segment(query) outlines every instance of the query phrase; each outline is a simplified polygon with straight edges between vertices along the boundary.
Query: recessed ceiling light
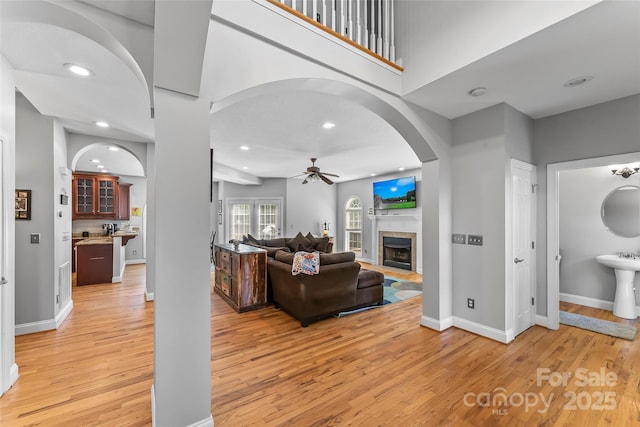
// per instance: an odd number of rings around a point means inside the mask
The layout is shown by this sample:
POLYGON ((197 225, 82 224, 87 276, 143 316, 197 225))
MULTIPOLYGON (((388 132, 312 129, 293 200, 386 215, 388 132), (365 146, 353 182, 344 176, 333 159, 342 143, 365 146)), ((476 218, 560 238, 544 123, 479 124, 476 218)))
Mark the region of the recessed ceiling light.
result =
POLYGON ((93 75, 94 73, 89 69, 83 66, 71 63, 65 63, 63 66, 69 70, 71 72, 76 75, 83 77, 88 77, 93 75))
POLYGON ((106 148, 109 150, 114 151, 118 151, 119 149, 119 148, 114 146, 110 146, 106 148))
POLYGON ((406 169, 403 167, 399 167, 398 169, 399 171, 403 171, 406 169))
POLYGON ((331 122, 326 122, 324 123, 323 123, 322 127, 326 129, 330 129, 335 127, 336 126, 335 123, 331 122))
POLYGON ((100 164, 99 164, 95 166, 99 169, 104 169, 104 166, 100 164))
POLYGON ((99 164, 100 162, 100 160, 96 159, 92 159, 91 162, 94 163, 99 164))
POLYGON ((593 78, 593 76, 579 76, 581 77, 576 77, 569 80, 562 85, 565 87, 572 87, 581 85, 590 82, 593 78))
POLYGON ((243 170, 248 170, 249 168, 247 166, 243 166, 243 170))
POLYGON ((239 148, 244 151, 248 151, 250 148, 248 146, 242 145, 244 146, 240 146, 239 148))
POLYGON ((372 177, 377 175, 375 173, 371 173, 370 176, 372 176, 372 177))
POLYGON ((478 87, 469 91, 468 94, 473 97, 478 97, 483 95, 486 94, 487 90, 486 87, 478 87))
POLYGON ((95 122, 96 126, 104 128, 108 128, 109 126, 109 124, 107 122, 103 121, 97 121, 95 122))
POLYGON ((109 171, 105 169, 102 169, 101 171, 102 173, 106 173, 109 171))

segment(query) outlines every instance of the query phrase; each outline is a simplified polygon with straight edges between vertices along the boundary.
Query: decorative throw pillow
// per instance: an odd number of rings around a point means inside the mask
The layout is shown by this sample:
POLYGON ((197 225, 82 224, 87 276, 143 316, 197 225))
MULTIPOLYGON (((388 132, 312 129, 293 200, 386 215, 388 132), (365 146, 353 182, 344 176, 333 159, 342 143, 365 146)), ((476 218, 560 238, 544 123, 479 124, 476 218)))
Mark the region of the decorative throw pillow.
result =
POLYGON ((264 243, 258 240, 250 234, 249 233, 246 237, 247 241, 254 244, 262 245, 264 243))
POLYGON ((312 249, 316 249, 317 246, 319 242, 318 239, 309 232, 305 237, 306 237, 306 239, 310 241, 312 248, 312 249))
POLYGON ((287 243, 287 245, 291 250, 295 252, 300 251, 309 251, 313 250, 311 242, 303 235, 299 232, 296 236, 287 243))
POLYGON ((318 242, 315 248, 317 250, 321 252, 328 252, 329 242, 329 238, 327 237, 321 237, 316 239, 318 242))
POLYGON ((320 263, 319 254, 318 252, 309 252, 299 251, 294 254, 292 265, 292 275, 296 275, 301 273, 309 275, 319 274, 320 263))

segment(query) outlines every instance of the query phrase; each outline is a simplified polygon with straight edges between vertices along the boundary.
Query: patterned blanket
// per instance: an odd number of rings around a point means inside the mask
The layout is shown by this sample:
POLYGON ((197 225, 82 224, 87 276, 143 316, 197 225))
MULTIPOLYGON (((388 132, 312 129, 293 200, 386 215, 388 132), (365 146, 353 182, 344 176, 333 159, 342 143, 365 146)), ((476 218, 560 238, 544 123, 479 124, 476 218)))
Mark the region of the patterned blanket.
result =
POLYGON ((301 273, 309 275, 319 274, 320 260, 320 255, 318 251, 313 252, 309 252, 299 251, 294 254, 292 266, 292 275, 297 275, 301 273))

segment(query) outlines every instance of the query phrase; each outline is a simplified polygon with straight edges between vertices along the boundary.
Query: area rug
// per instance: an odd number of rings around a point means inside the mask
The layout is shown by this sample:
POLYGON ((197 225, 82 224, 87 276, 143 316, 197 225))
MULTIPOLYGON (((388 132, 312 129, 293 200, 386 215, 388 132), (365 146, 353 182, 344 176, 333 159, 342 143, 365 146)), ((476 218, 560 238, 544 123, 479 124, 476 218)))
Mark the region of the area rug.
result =
POLYGON ((594 318, 568 312, 560 311, 560 323, 599 333, 629 340, 634 340, 638 330, 632 326, 594 318))
MULTIPOLYGON (((397 302, 421 295, 422 295, 422 283, 406 281, 391 277, 385 276, 383 286, 383 305, 385 305, 397 302)), ((343 317, 352 314, 376 308, 381 306, 372 306, 339 313, 334 317, 343 317)))

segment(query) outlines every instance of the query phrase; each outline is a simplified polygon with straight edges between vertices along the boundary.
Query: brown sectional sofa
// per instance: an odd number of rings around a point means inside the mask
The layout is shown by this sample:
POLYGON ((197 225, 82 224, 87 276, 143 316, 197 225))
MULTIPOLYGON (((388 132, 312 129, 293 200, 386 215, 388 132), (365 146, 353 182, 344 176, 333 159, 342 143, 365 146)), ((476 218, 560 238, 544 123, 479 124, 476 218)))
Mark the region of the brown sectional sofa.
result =
POLYGON ((257 239, 250 235, 244 236, 242 243, 265 249, 269 257, 273 258, 275 254, 278 250, 282 250, 286 252, 307 251, 317 251, 323 253, 331 253, 333 249, 333 245, 330 241, 328 237, 316 237, 309 233, 305 236, 299 232, 295 237, 291 238, 257 239))
POLYGON ((277 251, 272 258, 268 258, 268 274, 273 294, 274 305, 281 308, 299 321, 304 328, 313 321, 342 312, 364 307, 383 304, 383 287, 384 277, 382 273, 368 270, 361 270, 360 264, 355 261, 355 253, 347 252, 331 254, 320 254, 320 264, 319 273, 315 275, 300 274, 295 276, 291 273, 294 254, 284 251, 277 251))

